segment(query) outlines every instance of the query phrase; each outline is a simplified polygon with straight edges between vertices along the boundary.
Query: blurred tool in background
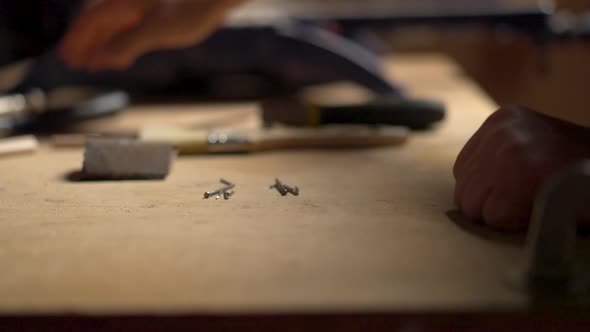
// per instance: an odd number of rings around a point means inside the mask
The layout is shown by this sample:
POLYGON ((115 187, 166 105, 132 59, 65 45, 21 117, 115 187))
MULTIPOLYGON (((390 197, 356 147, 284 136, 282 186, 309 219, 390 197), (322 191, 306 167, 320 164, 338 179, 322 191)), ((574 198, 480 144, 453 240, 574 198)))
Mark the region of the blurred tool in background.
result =
POLYGON ((436 101, 404 98, 397 96, 382 96, 365 103, 341 104, 329 104, 325 105, 313 103, 306 103, 303 98, 287 97, 278 97, 265 100, 261 104, 262 114, 265 124, 270 125, 277 123, 294 126, 317 127, 334 124, 394 125, 404 126, 413 129, 427 129, 434 124, 444 119, 445 113, 445 108, 443 104, 436 101))
MULTIPOLYGON (((338 81, 353 82, 374 92, 380 102, 379 113, 380 117, 388 109, 397 115, 387 116, 388 124, 400 118, 400 124, 418 127, 411 122, 421 122, 435 114, 440 118, 443 111, 438 103, 415 103, 404 94, 401 88, 387 80, 376 55, 351 40, 338 35, 334 31, 350 36, 371 27, 393 28, 408 25, 447 25, 476 24, 507 27, 527 33, 543 47, 550 38, 563 36, 568 30, 570 34, 584 34, 584 25, 577 20, 553 16, 551 1, 490 1, 486 2, 460 1, 415 1, 410 4, 396 1, 372 1, 362 6, 350 1, 305 1, 294 3, 279 1, 265 1, 255 2, 238 11, 228 25, 203 43, 187 49, 156 52, 142 58, 127 71, 90 73, 68 70, 51 50, 58 40, 76 9, 76 2, 54 0, 47 2, 39 1, 20 6, 8 1, 0 1, 0 27, 4 55, 0 57, 0 65, 10 65, 26 57, 39 56, 27 66, 20 65, 22 77, 11 86, 3 82, 6 92, 27 95, 36 88, 46 93, 58 88, 76 86, 88 86, 129 91, 136 94, 213 99, 260 98, 279 95, 296 95, 300 89, 313 85, 338 81), (21 16, 40 23, 23 28, 21 16), (401 103, 408 111, 408 117, 398 117, 401 103), (36 8, 32 15, 22 8, 36 8), (23 32, 36 38, 22 38, 23 32)), ((369 116, 347 118, 347 122, 358 119, 359 123, 378 122, 369 116)), ((376 109, 373 104, 356 106, 364 112, 376 109)), ((33 122, 37 117, 27 117, 27 121, 33 122)))
POLYGON ((58 43, 79 8, 81 1, 52 0, 33 0, 24 2, 0 0, 0 93, 0 134, 9 134, 26 130, 35 132, 56 126, 61 128, 79 121, 115 113, 128 106, 128 95, 124 92, 110 89, 106 90, 89 86, 75 86, 57 85, 49 87, 37 86, 22 87, 22 83, 32 75, 40 57, 46 56, 51 48, 58 43))
POLYGON ((114 114, 128 106, 129 100, 128 95, 122 91, 109 91, 87 87, 61 87, 55 89, 44 91, 38 88, 32 89, 25 93, 12 93, 0 96, 0 129, 8 133, 26 131, 40 131, 54 129, 62 129, 81 121, 114 114))

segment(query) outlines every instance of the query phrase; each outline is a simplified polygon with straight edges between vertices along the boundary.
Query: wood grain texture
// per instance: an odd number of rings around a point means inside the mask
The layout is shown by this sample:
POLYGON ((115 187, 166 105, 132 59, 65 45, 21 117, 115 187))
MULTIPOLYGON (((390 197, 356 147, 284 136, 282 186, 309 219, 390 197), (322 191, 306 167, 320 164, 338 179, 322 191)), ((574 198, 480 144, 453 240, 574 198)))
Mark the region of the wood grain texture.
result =
MULTIPOLYGON (((517 265, 523 248, 482 227, 451 220, 453 182, 451 168, 458 151, 496 106, 448 60, 436 56, 389 59, 392 76, 403 81, 412 94, 439 98, 449 103, 449 119, 435 131, 415 134, 407 145, 359 151, 325 151, 272 152, 250 155, 185 157, 177 160, 169 177, 163 182, 69 182, 62 179, 67 172, 81 168, 83 149, 58 150, 45 146, 38 154, 2 159, 0 167, 0 312, 155 313, 240 313, 372 311, 522 309, 528 301, 521 291, 506 286, 506 273, 517 265), (220 176, 236 183, 236 195, 227 201, 203 200, 203 192, 217 188, 220 176), (301 189, 300 197, 282 197, 269 188, 276 177, 301 189)), ((203 128, 252 125, 257 117, 255 105, 139 106, 114 119, 99 121, 92 126, 125 131, 145 125, 180 124, 203 128)))

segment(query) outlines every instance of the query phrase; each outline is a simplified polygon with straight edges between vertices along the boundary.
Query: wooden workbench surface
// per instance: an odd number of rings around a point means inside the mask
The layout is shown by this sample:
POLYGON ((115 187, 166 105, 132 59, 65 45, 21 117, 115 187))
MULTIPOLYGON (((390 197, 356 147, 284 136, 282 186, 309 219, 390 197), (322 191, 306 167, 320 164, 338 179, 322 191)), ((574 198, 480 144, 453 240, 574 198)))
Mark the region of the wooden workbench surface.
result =
MULTIPOLYGON (((448 60, 437 56, 397 57, 390 67, 394 77, 404 82, 411 94, 439 98, 449 103, 449 118, 438 130, 416 134, 406 145, 375 150, 274 152, 254 155, 184 157, 177 160, 167 181, 75 183, 64 180, 64 175, 81 167, 82 149, 58 150, 45 145, 36 155, 1 158, 0 164, 0 312, 168 313, 368 312, 372 311, 520 309, 528 302, 522 291, 507 286, 506 273, 517 266, 523 249, 519 242, 453 217, 451 166, 461 147, 496 105, 448 60), (237 183, 236 194, 230 201, 202 200, 203 192, 217 187, 220 176, 237 183), (300 197, 282 197, 269 188, 275 177, 301 187, 300 197)), ((141 106, 112 120, 112 127, 128 128, 148 123, 198 123, 214 126, 231 121, 251 120, 256 111, 255 105, 209 106, 141 106)))

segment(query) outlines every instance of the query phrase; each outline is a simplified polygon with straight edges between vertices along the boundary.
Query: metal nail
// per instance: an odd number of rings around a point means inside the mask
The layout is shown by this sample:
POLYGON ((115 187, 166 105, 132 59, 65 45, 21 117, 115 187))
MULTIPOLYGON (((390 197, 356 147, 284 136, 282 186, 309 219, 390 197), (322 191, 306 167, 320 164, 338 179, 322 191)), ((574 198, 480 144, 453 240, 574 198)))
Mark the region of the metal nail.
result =
POLYGON ((234 195, 234 191, 227 191, 225 192, 224 193, 224 199, 227 200, 231 198, 231 195, 232 197, 234 195))
POLYGON ((298 196, 299 194, 299 188, 297 187, 292 188, 292 187, 285 185, 282 186, 290 193, 295 196, 298 196))
POLYGON ((280 195, 285 196, 289 193, 288 192, 283 183, 277 178, 278 179, 275 179, 276 184, 277 188, 277 190, 282 194, 280 195))
POLYGON ((275 180, 275 184, 270 188, 276 188, 279 193, 283 196, 285 196, 288 194, 288 190, 285 187, 280 181, 278 178, 276 179, 275 180))
MULTIPOLYGON (((233 189, 236 185, 224 179, 220 179, 220 182, 226 186, 218 190, 211 192, 205 192, 204 194, 204 198, 207 199, 211 197, 215 196, 217 200, 221 198, 221 195, 223 195, 225 199, 226 195, 226 191, 233 189)), ((232 194, 229 195, 227 199, 233 195, 233 191, 232 194)))
POLYGON ((221 180, 220 178, 220 181, 221 183, 226 185, 227 186, 236 186, 233 183, 226 180, 222 178, 221 180))
POLYGON ((223 192, 225 190, 223 189, 219 189, 219 190, 212 192, 205 192, 204 194, 204 198, 207 199, 211 197, 216 196, 223 192))
POLYGON ((288 192, 284 187, 280 186, 275 186, 275 187, 279 193, 283 196, 285 196, 289 193, 288 192))
POLYGON ((280 184, 283 189, 295 196, 298 196, 300 192, 298 187, 293 187, 286 185, 282 183, 277 179, 276 178, 276 182, 280 184))

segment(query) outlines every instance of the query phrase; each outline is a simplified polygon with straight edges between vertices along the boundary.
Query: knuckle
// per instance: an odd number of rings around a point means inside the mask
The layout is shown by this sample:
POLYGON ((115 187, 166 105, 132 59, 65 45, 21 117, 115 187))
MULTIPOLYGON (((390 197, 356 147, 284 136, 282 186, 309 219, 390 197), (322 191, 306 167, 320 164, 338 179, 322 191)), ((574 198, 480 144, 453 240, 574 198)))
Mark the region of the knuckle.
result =
POLYGON ((498 157, 507 158, 517 160, 529 157, 532 153, 533 142, 531 140, 525 133, 520 132, 510 125, 508 125, 497 128, 491 136, 490 143, 496 145, 498 157))
POLYGON ((521 115, 524 112, 528 110, 524 107, 516 105, 507 105, 502 107, 497 111, 500 116, 507 117, 513 117, 521 115))
POLYGON ((505 119, 509 117, 514 113, 513 108, 509 107, 501 107, 490 115, 488 118, 489 123, 490 122, 494 122, 505 119))
POLYGON ((501 123, 507 121, 513 120, 513 119, 521 117, 525 113, 531 112, 530 110, 524 107, 515 105, 508 105, 502 107, 498 109, 488 117, 486 123, 491 124, 501 123))
MULTIPOLYGON (((524 162, 531 158, 527 158, 528 152, 528 147, 526 143, 521 141, 515 140, 507 139, 504 145, 501 149, 500 155, 506 158, 510 158, 514 161, 522 161, 524 162)), ((503 134, 503 137, 506 137, 506 134, 503 134)))

